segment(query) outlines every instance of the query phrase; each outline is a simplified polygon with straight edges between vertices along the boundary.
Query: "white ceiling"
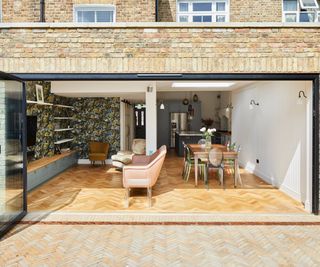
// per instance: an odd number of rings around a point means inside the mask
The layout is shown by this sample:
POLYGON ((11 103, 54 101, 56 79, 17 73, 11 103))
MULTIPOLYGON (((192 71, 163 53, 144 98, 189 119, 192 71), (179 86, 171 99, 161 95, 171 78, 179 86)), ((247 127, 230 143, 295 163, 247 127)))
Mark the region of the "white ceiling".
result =
MULTIPOLYGON (((69 97, 120 97, 135 100, 141 100, 145 98, 145 93, 148 86, 151 86, 156 83, 157 92, 185 92, 216 91, 220 92, 236 90, 255 82, 252 81, 227 81, 235 84, 227 88, 220 87, 212 88, 172 88, 172 83, 177 82, 185 82, 183 81, 114 81, 52 81, 51 92, 58 95, 69 97)), ((204 83, 210 81, 188 81, 188 83, 204 83)))

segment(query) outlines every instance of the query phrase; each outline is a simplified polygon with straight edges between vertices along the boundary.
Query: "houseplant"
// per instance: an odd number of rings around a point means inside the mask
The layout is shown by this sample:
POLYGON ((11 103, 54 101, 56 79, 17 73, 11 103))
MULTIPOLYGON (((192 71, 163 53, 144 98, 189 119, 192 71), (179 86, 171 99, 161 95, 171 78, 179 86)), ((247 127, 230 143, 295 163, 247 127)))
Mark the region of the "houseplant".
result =
POLYGON ((202 127, 199 131, 203 133, 203 137, 206 141, 205 147, 207 148, 211 148, 211 138, 216 130, 215 128, 211 128, 207 129, 206 127, 202 127))

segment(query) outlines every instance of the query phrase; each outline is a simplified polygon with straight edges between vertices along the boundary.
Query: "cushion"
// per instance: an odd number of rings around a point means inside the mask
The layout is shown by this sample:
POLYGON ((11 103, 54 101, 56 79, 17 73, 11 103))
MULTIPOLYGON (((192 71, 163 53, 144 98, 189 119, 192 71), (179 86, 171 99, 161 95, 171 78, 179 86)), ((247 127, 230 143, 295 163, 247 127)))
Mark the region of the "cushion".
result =
POLYGON ((134 153, 131 151, 120 151, 116 154, 119 155, 131 155, 134 153))
POLYGON ((120 155, 116 154, 118 155, 114 155, 111 157, 112 161, 116 161, 121 162, 124 164, 126 164, 126 165, 131 163, 132 161, 132 154, 130 155, 120 155))
POLYGON ((139 155, 145 155, 146 153, 146 140, 144 139, 135 139, 133 140, 132 149, 133 153, 139 155))

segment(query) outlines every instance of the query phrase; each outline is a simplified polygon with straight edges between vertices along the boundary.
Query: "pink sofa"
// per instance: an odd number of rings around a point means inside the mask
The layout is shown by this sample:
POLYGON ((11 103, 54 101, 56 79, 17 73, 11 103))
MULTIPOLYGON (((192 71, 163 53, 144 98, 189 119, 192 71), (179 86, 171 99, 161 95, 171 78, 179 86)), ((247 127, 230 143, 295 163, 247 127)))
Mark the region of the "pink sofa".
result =
POLYGON ((155 153, 150 156, 134 155, 132 159, 132 164, 123 167, 123 185, 126 189, 126 207, 129 207, 129 203, 130 191, 131 188, 147 188, 148 196, 148 203, 150 208, 152 204, 152 188, 156 182, 160 174, 161 169, 163 165, 167 150, 165 146, 161 146, 155 153))

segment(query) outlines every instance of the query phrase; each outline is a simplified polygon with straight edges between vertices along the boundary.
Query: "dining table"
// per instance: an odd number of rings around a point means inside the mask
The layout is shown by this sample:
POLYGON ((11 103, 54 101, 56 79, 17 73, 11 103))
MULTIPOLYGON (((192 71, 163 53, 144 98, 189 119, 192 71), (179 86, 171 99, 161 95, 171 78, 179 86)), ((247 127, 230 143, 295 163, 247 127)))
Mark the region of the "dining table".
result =
POLYGON ((198 163, 199 159, 204 158, 208 159, 210 150, 216 148, 221 150, 223 154, 223 159, 226 160, 232 160, 234 163, 234 185, 236 188, 238 180, 240 180, 239 166, 238 157, 238 152, 236 151, 229 151, 225 145, 217 144, 212 144, 210 148, 204 146, 200 144, 188 144, 190 150, 194 157, 195 167, 195 186, 199 185, 198 184, 198 163))

